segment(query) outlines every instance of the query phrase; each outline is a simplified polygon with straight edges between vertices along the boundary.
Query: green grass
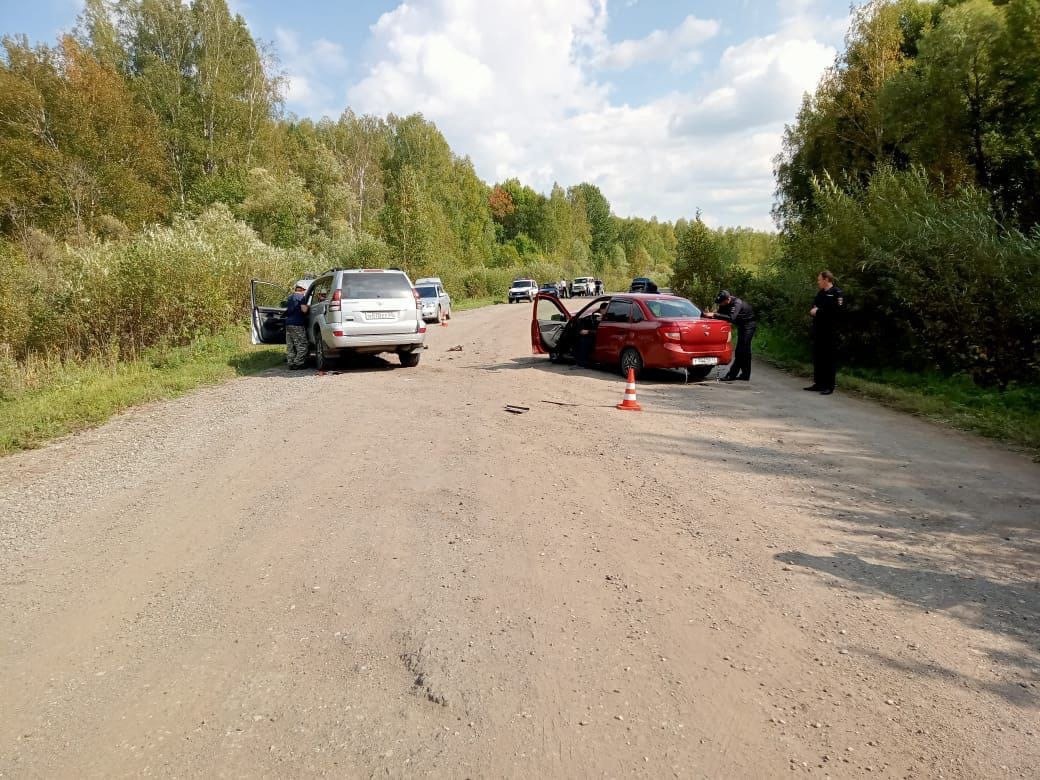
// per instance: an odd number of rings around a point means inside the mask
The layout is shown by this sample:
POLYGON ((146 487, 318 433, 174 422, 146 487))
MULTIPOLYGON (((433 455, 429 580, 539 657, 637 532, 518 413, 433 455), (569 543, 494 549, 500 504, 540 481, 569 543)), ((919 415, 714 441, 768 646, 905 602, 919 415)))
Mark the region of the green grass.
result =
POLYGON ((105 359, 60 363, 34 367, 33 387, 0 392, 0 454, 37 447, 49 439, 102 423, 114 414, 134 405, 154 400, 175 397, 200 386, 220 382, 236 376, 252 374, 281 363, 284 358, 284 347, 252 347, 242 326, 214 336, 202 337, 186 347, 151 350, 140 359, 126 362, 105 359))
POLYGON ((500 304, 504 304, 505 300, 500 298, 486 297, 481 298, 469 298, 456 300, 453 304, 453 310, 458 311, 465 311, 500 304))
MULTIPOLYGON (((1040 457, 1040 386, 1014 385, 1003 391, 978 386, 967 376, 947 376, 932 372, 910 372, 891 369, 870 369, 853 367, 840 371, 838 383, 841 389, 878 401, 886 406, 991 438, 1029 451, 1036 457, 1040 457)), ((801 376, 811 376, 812 370, 808 344, 781 332, 760 326, 754 345, 756 355, 781 368, 801 376)))

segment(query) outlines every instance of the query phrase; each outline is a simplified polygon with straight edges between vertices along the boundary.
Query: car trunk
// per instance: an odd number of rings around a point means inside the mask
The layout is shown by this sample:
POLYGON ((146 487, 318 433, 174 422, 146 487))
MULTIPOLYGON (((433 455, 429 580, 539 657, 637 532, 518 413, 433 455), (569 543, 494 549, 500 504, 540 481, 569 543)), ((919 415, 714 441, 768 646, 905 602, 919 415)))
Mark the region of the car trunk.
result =
POLYGON ((729 322, 707 318, 675 318, 660 320, 681 333, 679 341, 685 351, 694 351, 720 349, 730 340, 731 326, 729 322))

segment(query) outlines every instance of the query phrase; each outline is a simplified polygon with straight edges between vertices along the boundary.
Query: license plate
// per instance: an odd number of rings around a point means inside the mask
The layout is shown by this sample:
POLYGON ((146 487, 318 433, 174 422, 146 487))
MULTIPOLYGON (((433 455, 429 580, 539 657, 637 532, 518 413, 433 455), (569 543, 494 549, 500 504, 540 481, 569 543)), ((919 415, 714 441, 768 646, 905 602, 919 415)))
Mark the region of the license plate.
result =
POLYGON ((697 357, 692 359, 692 365, 718 365, 718 357, 697 357))
POLYGON ((366 312, 365 315, 367 320, 390 320, 395 319, 396 316, 395 312, 379 311, 375 312, 366 312))

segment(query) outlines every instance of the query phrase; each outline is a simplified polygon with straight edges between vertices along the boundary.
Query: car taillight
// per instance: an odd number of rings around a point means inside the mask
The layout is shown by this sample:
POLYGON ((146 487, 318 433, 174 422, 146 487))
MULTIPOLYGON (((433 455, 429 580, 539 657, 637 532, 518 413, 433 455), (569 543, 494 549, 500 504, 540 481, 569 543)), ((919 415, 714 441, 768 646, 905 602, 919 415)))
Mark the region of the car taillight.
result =
POLYGON ((413 293, 416 303, 416 308, 420 310, 422 305, 421 303, 421 299, 417 289, 413 287, 413 293))
POLYGON ((666 338, 676 340, 681 340, 681 332, 677 331, 663 330, 662 335, 666 338))
POLYGON ((329 311, 341 311, 341 289, 336 289, 333 293, 332 298, 328 307, 329 311))
POLYGON ((425 324, 420 324, 417 330, 417 333, 421 334, 425 334, 427 331, 425 324))

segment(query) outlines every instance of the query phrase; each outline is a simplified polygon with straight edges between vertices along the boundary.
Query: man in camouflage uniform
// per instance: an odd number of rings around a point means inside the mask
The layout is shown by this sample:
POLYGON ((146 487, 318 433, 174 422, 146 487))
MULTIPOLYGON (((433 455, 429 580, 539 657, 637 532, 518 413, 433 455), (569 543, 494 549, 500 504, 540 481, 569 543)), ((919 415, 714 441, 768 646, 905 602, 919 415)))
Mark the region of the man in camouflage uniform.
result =
POLYGON ((287 300, 285 325, 287 353, 287 362, 290 370, 297 370, 304 369, 308 353, 308 345, 305 314, 309 311, 309 305, 304 303, 306 291, 310 285, 308 280, 300 280, 295 285, 294 291, 287 300))

